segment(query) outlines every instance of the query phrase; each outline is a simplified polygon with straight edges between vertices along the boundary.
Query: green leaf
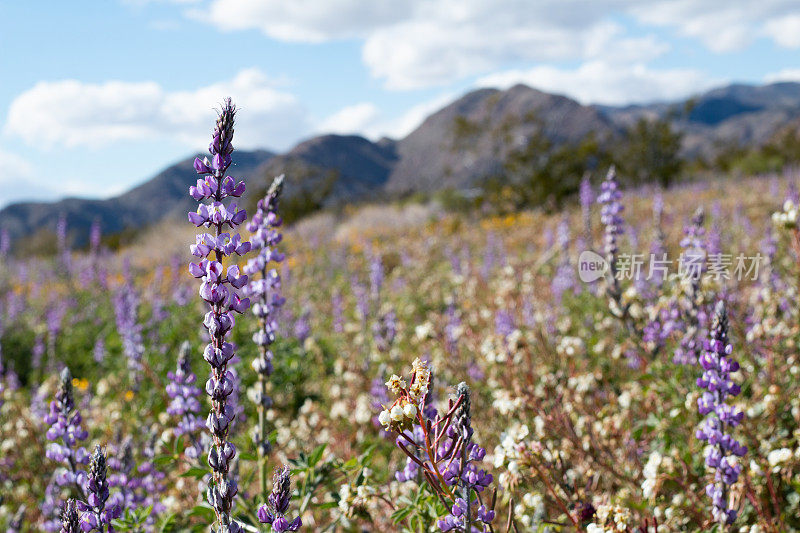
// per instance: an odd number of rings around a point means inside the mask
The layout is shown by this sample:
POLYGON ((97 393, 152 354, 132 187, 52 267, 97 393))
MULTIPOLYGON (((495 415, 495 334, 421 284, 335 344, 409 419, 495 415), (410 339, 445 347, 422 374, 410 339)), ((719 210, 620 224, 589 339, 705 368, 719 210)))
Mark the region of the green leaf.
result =
POLYGON ((308 460, 308 464, 311 468, 315 467, 321 458, 328 444, 322 444, 315 449, 311 454, 308 460))
POLYGON ((210 472, 207 469, 199 467, 192 467, 188 470, 179 476, 182 477, 192 477, 196 479, 201 479, 210 472))

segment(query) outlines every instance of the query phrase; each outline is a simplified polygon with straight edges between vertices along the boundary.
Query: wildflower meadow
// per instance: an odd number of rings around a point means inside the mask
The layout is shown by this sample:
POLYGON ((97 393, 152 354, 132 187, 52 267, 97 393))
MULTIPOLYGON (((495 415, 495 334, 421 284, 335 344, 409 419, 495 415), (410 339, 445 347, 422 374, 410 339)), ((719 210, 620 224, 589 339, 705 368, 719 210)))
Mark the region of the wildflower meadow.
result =
POLYGON ((113 251, 103 243, 103 227, 95 222, 86 248, 70 249, 67 219, 59 219, 55 256, 0 256, 0 527, 10 532, 362 532, 557 532, 800 531, 800 317, 797 302, 800 277, 800 176, 793 170, 732 180, 710 178, 661 190, 651 185, 623 189, 613 166, 589 174, 560 210, 529 209, 501 215, 477 210, 449 210, 433 202, 377 204, 318 214, 284 225, 282 199, 292 185, 290 176, 276 176, 252 213, 244 208, 249 185, 236 176, 237 119, 249 111, 224 98, 216 120, 208 113, 208 154, 193 160, 198 181, 186 191, 197 205, 181 222, 156 225, 135 244, 113 251))

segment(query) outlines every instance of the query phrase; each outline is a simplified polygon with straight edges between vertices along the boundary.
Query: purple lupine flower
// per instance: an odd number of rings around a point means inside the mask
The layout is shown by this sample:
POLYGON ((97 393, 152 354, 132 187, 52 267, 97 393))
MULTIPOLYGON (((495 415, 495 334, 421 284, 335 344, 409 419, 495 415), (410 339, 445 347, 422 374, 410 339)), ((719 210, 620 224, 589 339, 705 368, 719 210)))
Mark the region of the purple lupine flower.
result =
POLYGON ((494 510, 488 510, 482 505, 476 509, 478 499, 472 499, 472 492, 480 493, 493 482, 493 476, 476 467, 474 462, 483 460, 486 454, 485 449, 480 447, 472 441, 474 431, 471 425, 471 404, 469 387, 462 381, 457 388, 457 396, 461 401, 452 424, 448 429, 448 440, 443 445, 442 457, 453 458, 443 476, 446 484, 457 488, 460 495, 451 509, 451 513, 437 523, 442 531, 461 531, 465 532, 482 531, 489 531, 491 522, 494 518, 494 510))
POLYGON ((310 314, 310 310, 306 308, 300 315, 295 322, 293 332, 301 346, 304 345, 305 341, 311 336, 310 314))
POLYGON ((166 409, 167 413, 179 419, 173 431, 176 437, 184 435, 188 436, 192 444, 185 452, 189 458, 197 458, 201 452, 198 432, 203 428, 203 419, 197 416, 200 410, 200 403, 198 397, 202 391, 196 386, 196 375, 192 372, 190 359, 191 355, 191 344, 186 340, 181 346, 175 372, 168 372, 169 383, 165 389, 170 399, 170 403, 166 409))
POLYGON ((368 289, 361 284, 356 276, 353 276, 351 282, 352 290, 356 300, 356 308, 361 319, 362 323, 362 327, 366 330, 370 314, 370 305, 368 289))
POLYGON ((109 453, 107 464, 111 472, 108 476, 109 487, 117 489, 109 498, 108 505, 112 507, 118 507, 123 514, 125 510, 132 510, 137 508, 141 500, 137 495, 136 491, 141 485, 140 480, 136 477, 134 471, 133 446, 131 438, 126 438, 120 447, 109 453))
POLYGON ((498 310, 495 314, 495 331, 497 335, 505 340, 515 331, 516 327, 514 319, 510 312, 502 310, 498 310))
POLYGON ((438 520, 437 524, 441 531, 446 532, 452 531, 457 532, 486 533, 490 532, 489 525, 494 519, 495 515, 495 510, 489 510, 483 505, 478 506, 478 500, 472 500, 472 505, 468 506, 463 498, 457 498, 454 503, 449 514, 443 519, 438 520))
POLYGON ((302 526, 302 522, 299 516, 290 521, 285 516, 288 509, 291 497, 291 487, 290 470, 288 466, 283 466, 275 471, 273 478, 273 486, 272 491, 267 500, 267 503, 262 505, 258 510, 257 516, 260 522, 272 526, 272 530, 276 533, 282 533, 286 531, 296 531, 302 526))
POLYGON ((61 526, 60 533, 81 533, 80 518, 78 512, 76 501, 73 499, 68 499, 64 504, 61 514, 61 526))
POLYGON ((730 434, 729 429, 739 425, 743 417, 743 412, 725 402, 727 398, 737 396, 741 391, 740 386, 731 379, 731 374, 739 370, 739 363, 731 357, 732 349, 728 336, 728 320, 724 302, 720 300, 716 306, 709 340, 705 344, 705 350, 699 359, 704 373, 697 380, 697 386, 706 389, 698 400, 698 412, 707 417, 695 436, 709 445, 705 452, 705 462, 707 467, 715 470, 715 481, 706 485, 706 493, 712 499, 713 507, 712 512, 715 519, 723 525, 730 524, 735 520, 737 512, 729 507, 728 496, 728 487, 736 482, 742 467, 734 457, 743 457, 747 451, 747 447, 743 445, 730 434))
POLYGON ((458 342, 460 337, 461 329, 461 321, 454 301, 448 304, 446 312, 447 322, 444 329, 444 335, 446 348, 449 354, 454 357, 458 356, 459 352, 458 342))
POLYGON ((705 318, 705 313, 702 308, 700 287, 705 267, 706 253, 705 244, 704 213, 702 208, 698 208, 695 212, 690 223, 684 230, 684 237, 680 243, 682 249, 681 264, 682 275, 688 283, 686 297, 682 303, 682 316, 685 332, 673 357, 674 363, 684 365, 696 363, 702 350, 702 343, 700 339, 700 334, 705 318))
POLYGON ((102 448, 97 444, 92 455, 87 476, 86 490, 87 498, 85 502, 79 502, 78 507, 82 511, 81 520, 81 529, 85 532, 93 531, 110 533, 116 531, 110 522, 121 515, 121 508, 114 506, 105 506, 109 496, 109 487, 107 477, 107 467, 105 454, 102 448))
POLYGON ((94 345, 93 352, 93 358, 96 363, 101 363, 105 360, 106 352, 105 343, 102 338, 98 338, 94 345))
POLYGON ((224 258, 234 254, 241 256, 250 251, 250 243, 242 240, 236 229, 246 219, 246 213, 234 203, 227 207, 222 201, 229 197, 239 197, 244 193, 245 184, 225 175, 232 162, 235 107, 229 98, 224 101, 208 148, 213 160, 195 158, 194 169, 202 176, 195 186, 190 187, 189 194, 200 203, 196 211, 188 214, 189 221, 197 227, 214 228, 214 234, 206 233, 197 235, 195 244, 190 247, 192 255, 200 259, 198 263, 191 262, 188 269, 194 277, 202 280, 199 294, 209 307, 204 323, 211 340, 204 352, 204 358, 212 368, 205 389, 212 400, 212 408, 206 421, 213 443, 207 460, 212 469, 212 479, 209 484, 206 498, 216 513, 217 533, 239 533, 244 530, 230 515, 233 499, 238 491, 237 483, 227 475, 237 452, 234 445, 228 441, 229 428, 234 416, 233 410, 227 405, 227 399, 234 390, 227 364, 234 355, 234 345, 226 340, 234 324, 234 313, 244 313, 250 305, 249 298, 240 298, 236 291, 244 286, 249 278, 235 265, 228 266, 226 275, 223 265, 224 258), (223 232, 226 225, 230 228, 231 233, 223 232))
POLYGON ((260 465, 260 480, 262 493, 266 493, 266 467, 265 458, 271 450, 267 428, 266 410, 272 406, 272 400, 267 393, 267 381, 273 370, 273 353, 269 348, 275 341, 278 325, 277 316, 285 301, 280 292, 281 278, 277 268, 286 256, 276 248, 283 241, 280 229, 283 220, 278 213, 279 200, 283 189, 284 176, 280 175, 274 179, 263 199, 259 200, 256 213, 246 227, 251 233, 251 246, 256 252, 256 256, 250 259, 244 269, 245 273, 250 276, 250 283, 247 287, 247 293, 253 302, 252 312, 258 319, 259 328, 253 336, 253 341, 258 346, 259 356, 251 363, 258 376, 259 385, 256 391, 256 400, 259 422, 252 433, 259 457, 260 465))
POLYGON ((344 330, 344 303, 341 291, 337 289, 334 292, 331 299, 332 311, 332 326, 335 333, 342 333, 344 330))
POLYGON ((84 447, 79 444, 88 437, 88 433, 82 426, 82 416, 76 408, 73 394, 72 379, 69 369, 65 368, 61 373, 59 389, 49 407, 49 411, 44 417, 44 422, 50 426, 46 434, 49 443, 46 450, 46 456, 59 464, 45 492, 50 495, 42 506, 42 511, 47 521, 44 527, 49 531, 57 531, 59 527, 57 515, 61 506, 57 499, 62 487, 73 486, 78 489, 79 494, 83 495, 83 486, 87 475, 78 467, 88 464, 89 456, 84 447))
POLYGON ((122 342, 123 351, 127 358, 127 364, 132 385, 135 391, 140 386, 143 375, 143 365, 144 347, 142 327, 138 320, 138 310, 140 302, 140 298, 130 279, 116 293, 113 300, 117 330, 122 342))
POLYGON ((556 271, 551 283, 551 292, 557 305, 561 303, 563 294, 567 291, 576 289, 576 282, 575 271, 573 267, 570 263, 569 252, 570 235, 569 232, 569 220, 565 217, 560 222, 557 229, 557 243, 560 248, 561 255, 559 264, 556 268, 556 271))
POLYGON ((619 313, 623 315, 628 311, 621 306, 621 290, 617 276, 618 267, 617 263, 618 253, 618 239, 624 232, 625 221, 622 217, 624 207, 621 202, 622 194, 617 183, 615 167, 611 166, 601 186, 601 191, 596 201, 601 205, 601 221, 604 227, 604 240, 603 253, 607 262, 609 271, 606 277, 607 283, 606 289, 609 296, 617 305, 619 313))
POLYGON ((142 506, 151 508, 151 512, 148 519, 151 524, 157 516, 165 511, 166 507, 162 501, 162 495, 165 489, 164 478, 166 477, 164 473, 158 470, 154 462, 156 455, 156 450, 155 448, 157 437, 156 433, 150 434, 143 447, 142 452, 143 459, 136 469, 139 476, 138 485, 142 492, 141 503, 142 506))
POLYGON ((594 194, 588 172, 584 176, 580 184, 579 191, 579 200, 581 208, 583 227, 583 232, 584 246, 591 247, 592 239, 591 214, 591 208, 594 201, 594 194))
POLYGON ((388 352, 393 344, 397 333, 397 327, 396 314, 392 308, 387 311, 379 315, 377 320, 373 324, 373 336, 376 348, 381 352, 388 352))

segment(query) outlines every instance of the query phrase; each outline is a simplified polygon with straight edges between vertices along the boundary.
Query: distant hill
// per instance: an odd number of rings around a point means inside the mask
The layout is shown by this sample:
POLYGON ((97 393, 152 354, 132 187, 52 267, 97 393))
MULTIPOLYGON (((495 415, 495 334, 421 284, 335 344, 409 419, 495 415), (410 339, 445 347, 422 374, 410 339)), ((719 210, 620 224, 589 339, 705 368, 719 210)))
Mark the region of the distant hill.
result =
MULTIPOLYGON (((196 203, 188 195, 188 187, 196 182, 197 176, 192 165, 195 155, 168 167, 144 183, 121 195, 104 200, 68 198, 55 202, 24 202, 10 205, 0 211, 1 226, 7 230, 12 241, 42 229, 55 230, 59 217, 65 214, 73 246, 82 246, 87 242, 89 229, 95 218, 99 218, 104 234, 115 233, 127 228, 136 229, 167 218, 185 218, 186 212, 196 208, 196 203)), ((250 178, 261 165, 273 157, 274 153, 264 150, 250 151, 237 151, 232 173, 235 177, 250 178)))
MULTIPOLYGON (((413 193, 429 193, 445 189, 464 189, 482 185, 488 178, 500 176, 511 153, 527 144, 533 135, 543 135, 554 147, 576 143, 591 133, 599 143, 611 143, 640 118, 667 118, 684 134, 682 152, 686 158, 712 157, 723 147, 732 145, 759 146, 771 140, 778 133, 800 125, 800 83, 784 83, 759 86, 738 84, 716 89, 683 101, 621 107, 585 106, 567 97, 546 93, 520 84, 506 90, 482 89, 470 92, 427 117, 420 126, 401 140, 382 139, 376 143, 359 136, 322 135, 304 141, 280 156, 264 150, 235 152, 233 174, 248 180, 247 203, 252 205, 275 174, 286 173, 286 199, 315 208, 365 200, 386 199, 413 193)), ((187 195, 188 186, 196 180, 191 157, 172 165, 131 191, 105 201, 71 198, 51 203, 18 203, 0 210, 0 223, 14 239, 47 227, 54 231, 58 217, 65 213, 77 245, 86 242, 92 219, 100 217, 105 232, 112 233, 128 228, 136 229, 167 218, 182 219, 194 203, 187 195)))
POLYGON ((609 138, 616 133, 611 121, 594 108, 582 105, 566 97, 545 93, 523 85, 517 85, 507 90, 483 89, 471 92, 428 117, 419 127, 397 143, 399 159, 389 178, 386 191, 397 193, 430 192, 445 188, 461 188, 479 185, 486 177, 497 175, 502 169, 503 163, 511 151, 521 147, 538 130, 556 145, 577 142, 593 131, 599 138, 609 138))
POLYGON ((737 84, 715 89, 685 101, 618 108, 603 106, 597 108, 619 127, 627 127, 640 118, 666 117, 671 119, 675 127, 684 133, 683 154, 687 157, 710 157, 718 153, 721 148, 733 144, 743 146, 759 146, 770 140, 776 132, 800 116, 800 83, 783 82, 762 86, 737 84))

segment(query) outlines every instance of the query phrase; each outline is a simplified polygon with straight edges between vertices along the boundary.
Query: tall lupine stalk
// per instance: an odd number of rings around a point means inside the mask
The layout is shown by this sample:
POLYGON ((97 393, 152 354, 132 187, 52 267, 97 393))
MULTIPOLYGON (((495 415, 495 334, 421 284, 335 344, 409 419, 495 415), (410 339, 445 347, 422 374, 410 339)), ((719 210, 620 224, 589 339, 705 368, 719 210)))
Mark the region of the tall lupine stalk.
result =
POLYGON ((612 165, 601 185, 601 191, 597 198, 597 202, 601 205, 601 221, 604 227, 604 235, 603 252, 607 265, 608 270, 606 274, 606 292, 609 299, 611 312, 623 321, 632 333, 636 333, 635 328, 629 313, 630 304, 623 302, 622 290, 618 277, 618 254, 619 250, 618 239, 624 232, 625 223, 622 215, 624 208, 621 202, 622 195, 617 182, 615 169, 612 165))
POLYGON ((267 490, 267 456, 271 450, 268 431, 267 410, 272 406, 272 400, 268 394, 268 381, 273 369, 273 354, 269 347, 275 340, 277 329, 277 314, 284 302, 280 292, 280 276, 277 267, 284 259, 284 255, 275 248, 283 240, 279 229, 283 222, 278 213, 278 205, 285 177, 281 175, 274 179, 263 199, 259 200, 256 213, 246 228, 251 232, 251 244, 258 254, 249 260, 243 271, 250 277, 247 293, 254 303, 252 309, 253 313, 258 319, 259 329, 252 337, 259 350, 259 356, 251 363, 258 376, 258 381, 255 398, 258 414, 258 423, 254 430, 253 435, 258 457, 261 494, 266 498, 267 490))
POLYGON ((45 526, 48 531, 57 531, 59 526, 52 515, 58 512, 60 505, 56 500, 62 488, 73 486, 81 497, 85 499, 84 489, 85 475, 81 468, 88 463, 88 453, 79 443, 88 437, 88 433, 82 426, 82 416, 76 408, 73 394, 72 379, 69 369, 65 368, 61 373, 59 388, 44 419, 45 423, 50 425, 46 435, 51 442, 47 447, 46 456, 62 466, 54 474, 46 491, 46 496, 42 511, 48 521, 45 526))
POLYGON ((743 457, 748 450, 730 434, 729 429, 738 426, 743 418, 743 412, 725 402, 727 398, 737 396, 741 391, 740 386, 732 381, 731 374, 739 370, 739 363, 731 357, 732 349, 728 336, 728 319, 724 303, 721 299, 716 306, 709 340, 705 344, 705 350, 699 359, 704 373, 697 380, 697 385, 706 390, 698 400, 698 409, 700 414, 706 416, 705 422, 696 433, 696 437, 708 444, 705 453, 705 462, 707 467, 715 470, 715 480, 706 486, 706 493, 712 500, 714 517, 722 526, 733 523, 737 515, 736 511, 730 508, 728 500, 728 488, 738 480, 742 468, 735 457, 743 457))
POLYGON ((107 478, 107 467, 105 453, 99 445, 94 448, 87 474, 87 498, 85 502, 79 502, 78 507, 82 511, 81 520, 81 529, 85 532, 95 531, 113 533, 115 529, 110 522, 121 515, 121 509, 116 506, 107 507, 106 503, 109 498, 109 486, 107 478))
POLYGON ((274 533, 282 533, 286 531, 296 531, 302 526, 302 522, 299 516, 289 521, 285 515, 288 510, 291 497, 291 487, 290 470, 288 466, 283 466, 275 471, 273 478, 273 486, 271 494, 267 497, 267 504, 263 504, 258 510, 257 515, 260 522, 266 524, 271 525, 274 533))
POLYGON ((233 345, 226 340, 234 324, 234 313, 243 313, 249 306, 249 298, 240 298, 236 291, 247 283, 247 275, 241 274, 237 265, 230 265, 225 276, 223 261, 234 253, 241 256, 250 251, 250 243, 242 241, 235 229, 246 220, 246 212, 233 203, 226 207, 222 201, 229 197, 240 197, 245 191, 245 184, 225 175, 232 162, 235 108, 229 97, 222 105, 209 147, 212 160, 195 158, 194 167, 198 174, 203 175, 189 191, 191 196, 200 203, 197 210, 188 214, 189 221, 197 227, 213 228, 214 232, 197 235, 195 244, 190 247, 192 255, 200 259, 198 263, 190 262, 189 269, 193 276, 202 280, 199 294, 209 307, 204 323, 211 340, 204 351, 204 358, 211 367, 210 376, 206 384, 206 390, 211 399, 212 407, 206 423, 213 440, 207 460, 212 469, 212 476, 207 493, 208 502, 215 511, 217 527, 211 529, 217 533, 240 533, 243 527, 231 518, 231 507, 238 488, 236 481, 229 478, 229 470, 234 460, 236 452, 234 445, 228 441, 229 428, 234 416, 233 409, 227 405, 227 399, 233 391, 233 382, 226 366, 234 355, 233 345), (233 233, 223 231, 227 224, 233 233))
POLYGON ((692 217, 689 225, 684 228, 684 237, 680 243, 682 250, 683 276, 687 284, 685 288, 685 300, 682 307, 682 315, 684 328, 684 333, 679 346, 674 353, 673 360, 676 364, 687 365, 695 364, 702 351, 702 345, 699 336, 702 325, 706 318, 702 304, 701 282, 705 271, 706 251, 704 222, 705 216, 702 208, 698 208, 692 217))
POLYGON ((472 442, 473 432, 471 424, 471 407, 470 392, 466 383, 462 382, 457 386, 457 396, 460 400, 452 425, 448 428, 449 440, 444 447, 446 451, 442 455, 452 457, 444 477, 447 484, 460 488, 459 495, 451 509, 451 513, 437 523, 441 531, 462 531, 471 533, 479 526, 484 531, 490 530, 495 514, 494 510, 488 510, 482 502, 479 508, 477 496, 493 482, 493 476, 475 467, 474 462, 483 460, 486 453, 485 449, 472 442), (471 498, 474 491, 477 499, 471 498), (473 507, 477 507, 473 513, 473 507))
POLYGON ((126 357, 132 388, 138 391, 143 375, 143 367, 144 345, 142 327, 138 320, 138 313, 140 296, 129 279, 118 291, 115 295, 113 301, 117 330, 121 338, 123 350, 126 357))
POLYGON ((583 246, 590 248, 593 240, 592 235, 591 212, 591 208, 594 201, 594 194, 588 173, 584 175, 580 184, 579 191, 579 198, 581 209, 583 232, 583 246))
POLYGON ((191 344, 186 340, 180 347, 176 370, 168 372, 169 383, 166 388, 167 395, 171 398, 166 410, 168 414, 179 418, 173 432, 176 437, 187 435, 193 445, 185 450, 187 457, 198 458, 202 450, 201 444, 198 432, 202 429, 203 425, 202 419, 196 415, 200 412, 200 403, 197 397, 202 393, 196 385, 196 375, 192 372, 190 359, 191 355, 191 344))

